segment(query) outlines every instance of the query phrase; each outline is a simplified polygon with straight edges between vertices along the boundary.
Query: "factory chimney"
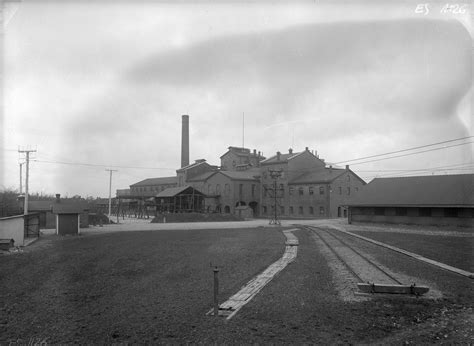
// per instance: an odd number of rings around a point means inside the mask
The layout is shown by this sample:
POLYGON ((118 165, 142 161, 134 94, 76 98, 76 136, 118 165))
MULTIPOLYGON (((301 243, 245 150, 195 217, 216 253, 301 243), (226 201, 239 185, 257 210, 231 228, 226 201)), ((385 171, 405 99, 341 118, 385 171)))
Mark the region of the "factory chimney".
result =
POLYGON ((187 115, 182 115, 182 133, 181 154, 181 168, 189 165, 189 116, 187 115))

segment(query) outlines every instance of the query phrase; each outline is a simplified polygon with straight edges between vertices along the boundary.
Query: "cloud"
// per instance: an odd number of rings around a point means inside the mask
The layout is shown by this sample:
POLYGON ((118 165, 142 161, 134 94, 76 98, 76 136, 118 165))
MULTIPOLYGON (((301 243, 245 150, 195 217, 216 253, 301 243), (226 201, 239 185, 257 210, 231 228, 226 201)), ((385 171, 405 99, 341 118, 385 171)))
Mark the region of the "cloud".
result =
MULTIPOLYGON (((471 85, 470 34, 458 22, 430 20, 393 20, 368 22, 341 22, 299 25, 282 29, 212 38, 166 50, 150 40, 150 35, 135 46, 147 46, 134 58, 132 50, 118 47, 120 40, 77 47, 78 52, 91 49, 91 58, 81 67, 79 57, 68 63, 66 50, 53 50, 61 56, 61 69, 52 64, 45 74, 59 75, 54 85, 61 98, 49 107, 49 97, 42 98, 46 110, 56 114, 57 122, 44 123, 44 128, 61 125, 54 133, 63 133, 56 143, 56 155, 68 158, 74 153, 74 161, 129 166, 179 167, 180 158, 181 114, 190 114, 191 159, 205 158, 215 165, 228 146, 242 144, 242 113, 245 112, 245 146, 263 151, 267 156, 292 146, 298 151, 308 146, 331 162, 388 151, 413 144, 436 142, 438 138, 447 139, 464 135, 467 130, 456 115, 456 107, 471 85), (101 63, 89 70, 97 57, 101 63), (64 119, 58 118, 64 108, 67 112, 64 119), (107 71, 107 78, 102 78, 99 71, 107 71), (147 53, 147 59, 136 60, 147 53), (62 81, 68 86, 61 89, 62 81)), ((134 171, 122 169, 117 176, 122 187, 151 176, 174 175, 173 171, 134 171)), ((57 174, 54 182, 58 186, 76 185, 79 192, 90 170, 74 167, 78 182, 72 182, 69 174, 57 174)), ((99 178, 103 173, 101 167, 94 172, 99 178)), ((17 94, 21 100, 22 90, 18 88, 17 94)), ((40 91, 30 94, 43 96, 40 91)), ((101 43, 107 36, 102 33, 101 43)))
MULTIPOLYGON (((153 56, 129 70, 125 79, 139 85, 167 86, 186 89, 194 87, 215 90, 219 98, 228 99, 227 95, 240 94, 243 105, 252 99, 252 90, 258 90, 269 111, 292 112, 301 100, 312 93, 316 96, 330 89, 339 94, 337 101, 369 112, 390 111, 402 117, 411 117, 416 114, 416 119, 446 116, 451 113, 471 85, 470 36, 460 23, 453 21, 425 20, 398 20, 382 22, 332 23, 305 25, 283 30, 261 33, 257 35, 238 35, 206 41, 184 48, 153 56)), ((312 106, 316 110, 328 102, 337 100, 315 99, 312 106)))

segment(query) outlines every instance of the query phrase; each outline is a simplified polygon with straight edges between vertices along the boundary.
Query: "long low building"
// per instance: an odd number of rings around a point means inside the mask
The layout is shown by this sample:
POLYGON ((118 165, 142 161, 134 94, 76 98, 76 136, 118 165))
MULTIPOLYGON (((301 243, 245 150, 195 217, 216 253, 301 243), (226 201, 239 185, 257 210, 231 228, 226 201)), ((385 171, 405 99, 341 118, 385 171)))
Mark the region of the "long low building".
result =
POLYGON ((367 222, 436 225, 474 226, 474 174, 462 174, 458 175, 443 175, 389 178, 376 178, 364 187, 359 194, 349 201, 349 222, 367 222))

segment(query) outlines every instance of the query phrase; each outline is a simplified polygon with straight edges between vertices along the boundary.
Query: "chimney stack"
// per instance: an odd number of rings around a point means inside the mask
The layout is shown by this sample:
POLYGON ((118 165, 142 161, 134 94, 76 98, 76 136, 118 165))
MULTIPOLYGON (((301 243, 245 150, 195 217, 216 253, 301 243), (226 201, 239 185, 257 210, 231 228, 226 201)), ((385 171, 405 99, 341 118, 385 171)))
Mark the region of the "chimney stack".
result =
POLYGON ((346 170, 349 170, 349 165, 344 166, 346 167, 346 170))
POLYGON ((60 194, 57 194, 55 195, 56 199, 56 203, 60 203, 60 194))
POLYGON ((291 154, 293 153, 293 149, 291 148, 290 147, 288 151, 290 155, 291 154))
POLYGON ((332 165, 330 165, 329 168, 329 173, 332 174, 332 165))
POLYGON ((182 115, 182 133, 181 154, 181 168, 189 165, 189 116, 187 115, 182 115))
POLYGON ((278 150, 277 155, 277 161, 280 161, 281 157, 281 154, 278 150))

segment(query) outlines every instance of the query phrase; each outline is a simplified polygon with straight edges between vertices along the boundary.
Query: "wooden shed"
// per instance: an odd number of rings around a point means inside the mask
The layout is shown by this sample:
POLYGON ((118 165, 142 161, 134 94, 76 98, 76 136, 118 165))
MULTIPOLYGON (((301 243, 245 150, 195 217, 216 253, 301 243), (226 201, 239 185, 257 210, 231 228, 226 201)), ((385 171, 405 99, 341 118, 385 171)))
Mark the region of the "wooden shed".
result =
POLYGON ((61 235, 76 235, 80 234, 80 215, 82 210, 76 206, 64 205, 54 207, 53 211, 56 215, 56 234, 61 235))

